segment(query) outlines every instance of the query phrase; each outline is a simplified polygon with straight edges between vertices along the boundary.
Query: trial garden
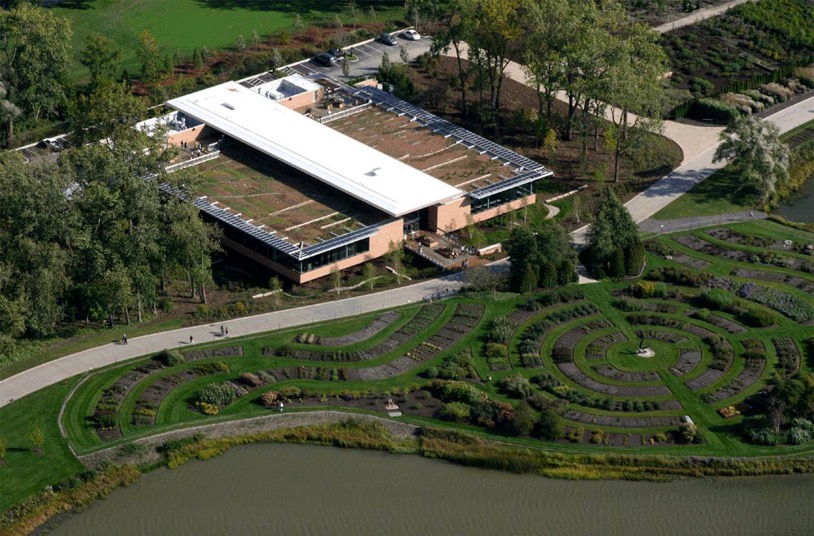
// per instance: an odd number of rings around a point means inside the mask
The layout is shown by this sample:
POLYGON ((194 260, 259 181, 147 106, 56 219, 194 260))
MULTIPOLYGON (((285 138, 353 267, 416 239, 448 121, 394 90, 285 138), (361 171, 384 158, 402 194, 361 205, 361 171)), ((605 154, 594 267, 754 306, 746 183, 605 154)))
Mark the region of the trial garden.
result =
MULTIPOLYGON (((557 451, 732 456, 801 454, 813 451, 810 406, 814 387, 808 377, 814 357, 814 234, 762 220, 660 236, 645 242, 648 265, 643 278, 580 286, 572 285, 533 294, 470 294, 331 323, 237 339, 226 338, 181 352, 167 351, 101 370, 10 404, 0 416, 19 415, 18 404, 45 416, 46 448, 40 462, 70 468, 76 465, 56 430, 56 417, 62 404, 61 424, 70 447, 80 456, 105 449, 129 451, 131 440, 198 424, 222 422, 262 415, 296 412, 330 409, 388 417, 390 399, 402 414, 394 419, 426 427, 460 429, 476 436, 557 451), (790 385, 799 391, 778 410, 776 398, 790 385), (641 346, 652 348, 654 357, 636 355, 641 346)), ((20 483, 17 473, 38 458, 25 448, 10 448, 5 469, 10 482, 20 483)), ((25 447, 24 430, 9 436, 9 447, 25 447)))

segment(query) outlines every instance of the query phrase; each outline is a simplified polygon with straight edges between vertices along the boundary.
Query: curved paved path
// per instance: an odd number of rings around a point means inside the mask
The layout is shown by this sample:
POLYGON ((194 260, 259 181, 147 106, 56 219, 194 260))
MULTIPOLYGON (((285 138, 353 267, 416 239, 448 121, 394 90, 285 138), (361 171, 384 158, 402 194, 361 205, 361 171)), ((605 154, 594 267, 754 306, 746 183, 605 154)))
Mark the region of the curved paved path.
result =
MULTIPOLYGON (((463 285, 460 274, 449 276, 364 296, 345 299, 207 325, 198 326, 134 338, 127 346, 111 344, 87 350, 40 365, 0 382, 0 407, 33 392, 86 371, 167 348, 187 347, 191 336, 197 343, 216 341, 221 323, 227 326, 231 335, 240 336, 342 318, 418 302, 431 295, 450 290, 460 289, 463 285)), ((646 219, 723 166, 723 161, 713 165, 712 160, 720 127, 702 127, 666 122, 665 134, 679 144, 685 152, 685 159, 680 167, 628 202, 626 206, 637 223, 646 219)), ((770 115, 767 119, 776 123, 784 133, 814 118, 814 94, 808 98, 770 115)), ((576 245, 584 243, 587 226, 572 233, 576 245)), ((518 80, 526 81, 520 65, 513 63, 509 70, 518 80)), ((509 264, 504 261, 494 265, 496 269, 504 269, 509 264)), ((580 282, 592 281, 581 277, 580 282)))
POLYGON ((697 22, 722 14, 731 8, 752 0, 734 0, 727 3, 698 10, 686 16, 653 28, 656 32, 664 33, 686 26, 694 24, 697 22))

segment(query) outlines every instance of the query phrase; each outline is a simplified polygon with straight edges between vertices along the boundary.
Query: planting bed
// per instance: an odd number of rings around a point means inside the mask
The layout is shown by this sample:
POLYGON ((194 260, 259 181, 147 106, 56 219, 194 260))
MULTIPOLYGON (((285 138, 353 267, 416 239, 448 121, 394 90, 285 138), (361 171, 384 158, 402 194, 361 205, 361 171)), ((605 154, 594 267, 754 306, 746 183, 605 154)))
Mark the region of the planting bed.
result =
MULTIPOLYGON (((768 221, 733 225, 734 233, 710 230, 700 237, 694 231, 656 237, 650 246, 649 272, 643 281, 605 283, 495 301, 462 297, 383 314, 364 321, 320 327, 317 335, 296 332, 274 333, 239 340, 224 340, 209 347, 184 352, 187 362, 170 367, 149 358, 139 365, 95 372, 70 401, 65 415, 69 437, 80 437, 70 428, 83 429, 80 442, 85 450, 142 431, 147 424, 158 430, 208 418, 190 404, 191 397, 208 382, 228 385, 236 394, 236 400, 220 409, 222 419, 256 415, 273 409, 258 402, 268 393, 280 393, 292 409, 327 407, 383 412, 386 399, 393 398, 406 418, 443 419, 451 426, 465 424, 499 432, 502 440, 512 441, 503 422, 513 416, 519 401, 526 400, 535 414, 551 407, 560 413, 567 442, 582 443, 585 448, 678 446, 680 418, 688 414, 712 441, 694 452, 764 454, 736 441, 739 418, 724 419, 717 411, 723 406, 742 408, 745 399, 759 393, 772 375, 790 376, 808 368, 805 341, 814 336, 814 329, 801 321, 814 299, 799 286, 809 283, 809 274, 787 268, 771 271, 737 265, 745 248, 770 247, 786 238, 781 234, 769 244, 748 239, 751 230, 778 228, 768 221), (508 343, 489 343, 487 323, 499 317, 508 319, 508 343), (746 312, 763 310, 765 306, 784 313, 760 329, 746 312), (709 288, 720 288, 733 292, 735 302, 713 308, 709 288), (666 258, 665 252, 688 247, 684 264, 666 258), (689 268, 696 254, 707 264, 701 272, 689 268), (640 345, 654 349, 653 358, 636 355, 640 345), (720 254, 708 256, 710 245, 720 254)), ((809 243, 804 231, 794 230, 798 244, 809 243)), ((791 258, 797 253, 771 250, 791 258)))

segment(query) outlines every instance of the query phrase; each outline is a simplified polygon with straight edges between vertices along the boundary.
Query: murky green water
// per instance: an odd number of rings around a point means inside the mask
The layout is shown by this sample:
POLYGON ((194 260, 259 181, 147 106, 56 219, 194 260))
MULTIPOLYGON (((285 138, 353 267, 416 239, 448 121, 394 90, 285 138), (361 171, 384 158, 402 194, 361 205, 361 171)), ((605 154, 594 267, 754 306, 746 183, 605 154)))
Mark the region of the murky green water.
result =
POLYGON ((787 200, 776 209, 774 213, 781 216, 786 219, 791 221, 807 223, 814 222, 814 176, 811 176, 803 185, 791 198, 787 200))
POLYGON ((221 457, 210 461, 190 463, 174 471, 162 470, 146 475, 133 487, 119 490, 82 513, 68 518, 49 534, 58 535, 359 535, 563 535, 814 535, 814 477, 804 476, 693 480, 663 484, 608 481, 562 481, 468 468, 417 457, 311 446, 277 445, 252 445, 234 449, 221 457))

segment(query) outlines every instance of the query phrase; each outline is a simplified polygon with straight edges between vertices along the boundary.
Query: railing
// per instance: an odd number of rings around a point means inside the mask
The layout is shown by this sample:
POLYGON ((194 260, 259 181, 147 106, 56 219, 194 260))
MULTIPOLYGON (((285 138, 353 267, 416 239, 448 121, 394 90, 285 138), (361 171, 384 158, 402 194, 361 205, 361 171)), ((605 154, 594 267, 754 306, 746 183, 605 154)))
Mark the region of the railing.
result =
POLYGON ((222 152, 218 150, 195 157, 188 160, 167 166, 165 170, 168 174, 178 170, 197 165, 218 158, 222 152))
POLYGON ((319 122, 324 124, 336 120, 358 113, 372 106, 373 105, 369 102, 353 107, 342 111, 325 116, 319 117, 319 122))

